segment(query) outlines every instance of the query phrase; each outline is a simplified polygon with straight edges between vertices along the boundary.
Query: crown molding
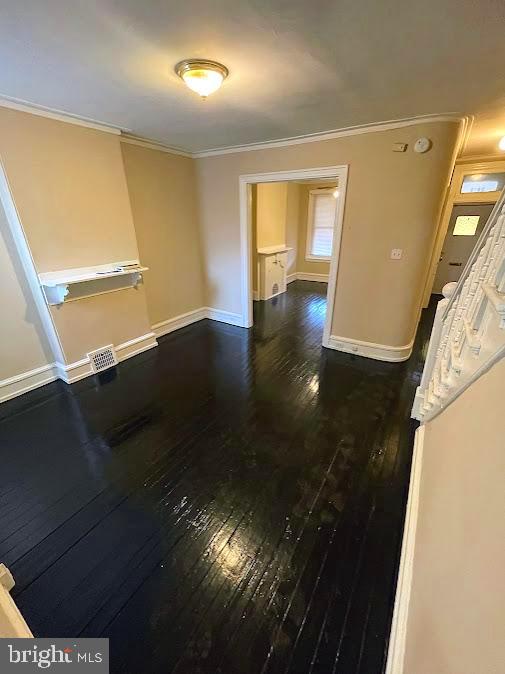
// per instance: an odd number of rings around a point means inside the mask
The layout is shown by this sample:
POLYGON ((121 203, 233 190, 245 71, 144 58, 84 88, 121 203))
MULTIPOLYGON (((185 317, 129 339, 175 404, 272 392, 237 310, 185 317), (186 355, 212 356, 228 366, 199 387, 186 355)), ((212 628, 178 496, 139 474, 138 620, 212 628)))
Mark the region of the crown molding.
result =
POLYGON ((450 122, 467 124, 468 117, 457 113, 446 113, 434 115, 426 115, 354 126, 333 130, 262 142, 211 149, 192 153, 192 158, 202 158, 249 151, 268 149, 328 140, 350 136, 396 129, 416 125, 423 123, 450 122))
POLYGON ((163 152, 195 159, 258 150, 268 149, 328 140, 355 135, 398 129, 424 123, 447 122, 462 123, 462 129, 458 151, 459 156, 463 153, 473 122, 473 116, 449 113, 426 115, 352 126, 338 129, 261 142, 222 147, 194 152, 180 148, 172 147, 152 139, 140 137, 132 134, 131 130, 93 119, 36 104, 26 100, 0 95, 0 107, 12 109, 121 136, 121 142, 132 144, 163 152))
POLYGON ((461 124, 460 131, 456 146, 456 157, 460 157, 462 155, 466 148, 467 143, 471 133, 475 119, 475 117, 472 113, 472 115, 466 115, 461 118, 461 124))
POLYGON ((176 148, 165 145, 156 141, 126 133, 121 133, 121 142, 139 146, 154 150, 177 155, 189 158, 195 157, 192 153, 179 148, 176 148))
POLYGON ((7 108, 51 119, 109 133, 116 135, 120 135, 123 130, 119 127, 103 122, 89 118, 76 115, 63 111, 43 106, 21 99, 0 95, 0 107, 7 108))

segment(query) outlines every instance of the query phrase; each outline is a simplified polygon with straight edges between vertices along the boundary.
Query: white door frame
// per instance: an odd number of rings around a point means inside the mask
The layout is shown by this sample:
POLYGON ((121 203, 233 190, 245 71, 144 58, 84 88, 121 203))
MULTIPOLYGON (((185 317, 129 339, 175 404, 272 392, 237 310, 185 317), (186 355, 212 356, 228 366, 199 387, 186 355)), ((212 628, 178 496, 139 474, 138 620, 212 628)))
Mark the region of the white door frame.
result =
POLYGON ((328 285, 326 318, 323 336, 323 346, 328 347, 333 315, 337 275, 340 253, 348 171, 348 165, 342 165, 307 169, 240 175, 239 179, 240 221, 241 288, 241 300, 242 326, 249 328, 253 323, 252 254, 251 186, 251 185, 268 182, 281 182, 297 180, 334 178, 338 180, 339 197, 337 203, 328 285))

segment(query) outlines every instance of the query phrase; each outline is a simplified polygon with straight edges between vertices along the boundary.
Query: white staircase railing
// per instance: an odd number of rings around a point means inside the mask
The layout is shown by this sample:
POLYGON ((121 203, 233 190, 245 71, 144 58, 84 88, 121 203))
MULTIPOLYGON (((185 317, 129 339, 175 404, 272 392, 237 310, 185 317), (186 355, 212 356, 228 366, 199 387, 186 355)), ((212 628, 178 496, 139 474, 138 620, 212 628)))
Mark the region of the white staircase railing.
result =
POLYGON ((415 397, 412 413, 412 417, 422 421, 429 421, 448 405, 474 381, 505 354, 505 191, 497 203, 467 264, 458 283, 447 284, 443 290, 444 298, 438 304, 422 378, 415 397))

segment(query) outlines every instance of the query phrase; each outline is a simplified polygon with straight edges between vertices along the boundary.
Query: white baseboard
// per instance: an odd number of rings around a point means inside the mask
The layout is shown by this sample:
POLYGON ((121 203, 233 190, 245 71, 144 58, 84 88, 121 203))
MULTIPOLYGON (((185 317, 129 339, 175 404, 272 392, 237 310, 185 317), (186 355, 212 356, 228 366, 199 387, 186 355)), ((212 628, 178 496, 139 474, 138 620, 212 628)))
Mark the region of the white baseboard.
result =
MULTIPOLYGON (((125 360, 157 346, 156 336, 154 332, 151 332, 115 346, 115 350, 119 363, 125 360)), ((58 377, 68 384, 74 383, 84 378, 94 374, 88 357, 74 362, 67 365, 60 363, 56 363, 55 367, 58 373, 58 377)))
POLYGON ((53 364, 51 363, 19 374, 10 378, 6 379, 0 381, 0 402, 3 402, 51 382, 55 380, 58 375, 53 364))
POLYGON ((287 284, 297 280, 297 273, 295 272, 288 275, 287 276, 287 284))
POLYGON ((159 345, 154 332, 150 332, 143 335, 118 345, 115 348, 118 359, 121 362, 136 355, 155 347, 159 345))
POLYGON ((412 581, 413 577, 413 567, 418 516, 420 485, 421 480, 425 426, 421 425, 417 430, 415 436, 412 463, 404 529, 399 570, 391 631, 390 635, 386 669, 386 674, 403 674, 408 621, 408 615, 412 581))
POLYGON ((153 325, 151 330, 155 333, 156 337, 160 337, 164 335, 201 320, 207 318, 207 309, 203 307, 185 313, 153 325))
POLYGON ((241 314, 233 313, 208 307, 206 308, 207 314, 207 318, 220 322, 238 326, 240 327, 244 327, 244 322, 241 314))
POLYGON ((85 358, 66 365, 64 363, 56 362, 55 367, 59 378, 67 384, 71 384, 80 380, 93 374, 92 368, 89 359, 85 358))
POLYGON ((311 281, 328 283, 329 278, 328 274, 307 273, 301 272, 296 272, 296 280, 311 281))
POLYGON ((253 301, 259 301, 259 291, 253 290, 253 301))
MULTIPOLYGON (((68 364, 57 362, 40 367, 0 381, 0 403, 51 382, 59 378, 69 385, 94 374, 88 357, 68 364)), ((154 325, 151 332, 115 346, 119 363, 158 345, 156 338, 190 324, 206 318, 220 322, 243 327, 242 315, 207 307, 203 307, 154 325)))
POLYGON ((216 309, 209 307, 202 307, 156 324, 152 326, 153 333, 158 337, 199 321, 207 318, 213 320, 243 327, 243 320, 241 315, 234 313, 216 309))
POLYGON ((347 338, 334 335, 330 335, 328 342, 325 347, 370 358, 377 360, 391 362, 399 362, 407 360, 411 355, 413 344, 413 340, 407 345, 399 347, 348 339, 347 338))

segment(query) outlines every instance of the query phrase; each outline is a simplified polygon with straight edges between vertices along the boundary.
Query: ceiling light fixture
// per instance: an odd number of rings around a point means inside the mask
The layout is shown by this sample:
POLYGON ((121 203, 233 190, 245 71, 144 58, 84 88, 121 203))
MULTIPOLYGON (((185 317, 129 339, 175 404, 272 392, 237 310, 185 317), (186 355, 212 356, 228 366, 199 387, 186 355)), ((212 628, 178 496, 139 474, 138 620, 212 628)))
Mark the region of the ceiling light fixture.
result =
POLYGON ((338 188, 334 190, 333 193, 334 198, 337 199, 339 195, 339 191, 338 188))
POLYGON ((214 61, 197 59, 189 59, 179 62, 175 67, 175 71, 179 77, 181 77, 189 88, 205 99, 209 95, 218 90, 229 73, 228 69, 223 65, 214 61))
POLYGON ((503 151, 505 151, 505 136, 503 136, 500 140, 498 144, 499 149, 503 151))

